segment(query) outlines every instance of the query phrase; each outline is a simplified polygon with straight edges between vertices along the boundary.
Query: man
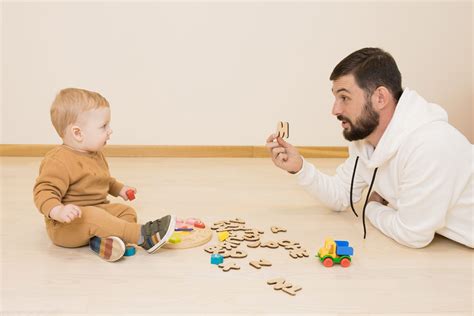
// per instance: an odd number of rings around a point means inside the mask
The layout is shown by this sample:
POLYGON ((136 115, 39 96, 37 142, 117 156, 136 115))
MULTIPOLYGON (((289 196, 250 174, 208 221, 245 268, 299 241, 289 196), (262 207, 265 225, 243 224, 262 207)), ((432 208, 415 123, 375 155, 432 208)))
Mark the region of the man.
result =
POLYGON ((349 55, 335 67, 330 77, 333 82, 332 92, 335 97, 332 113, 342 122, 343 135, 349 142, 349 158, 337 168, 336 176, 329 176, 318 171, 316 167, 304 160, 295 147, 273 134, 268 137, 266 145, 271 153, 274 164, 284 170, 296 174, 299 184, 330 208, 340 211, 351 207, 354 212, 353 201, 360 200, 362 192, 369 185, 369 192, 363 210, 363 220, 365 212, 372 224, 387 236, 406 246, 417 248, 425 247, 432 241, 436 233, 473 248, 473 217, 474 213, 473 174, 473 146, 461 133, 448 123, 446 112, 439 105, 428 103, 414 91, 407 88, 403 90, 401 84, 401 74, 392 55, 378 48, 364 48, 349 55))

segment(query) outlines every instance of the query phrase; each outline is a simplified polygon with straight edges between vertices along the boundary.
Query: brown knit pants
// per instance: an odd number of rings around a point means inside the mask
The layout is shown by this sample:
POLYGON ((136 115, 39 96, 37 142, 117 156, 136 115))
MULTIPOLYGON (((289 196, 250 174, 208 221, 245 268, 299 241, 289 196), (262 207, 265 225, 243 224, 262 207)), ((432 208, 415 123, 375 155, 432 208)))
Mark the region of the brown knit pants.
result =
POLYGON ((135 244, 138 242, 141 226, 137 222, 137 216, 135 210, 127 205, 115 203, 113 204, 103 204, 95 206, 80 206, 82 216, 69 223, 62 223, 52 220, 47 220, 46 224, 47 228, 47 233, 54 244, 63 247, 79 247, 89 244, 89 239, 95 236, 102 237, 116 236, 122 239, 126 243, 131 243, 135 244))

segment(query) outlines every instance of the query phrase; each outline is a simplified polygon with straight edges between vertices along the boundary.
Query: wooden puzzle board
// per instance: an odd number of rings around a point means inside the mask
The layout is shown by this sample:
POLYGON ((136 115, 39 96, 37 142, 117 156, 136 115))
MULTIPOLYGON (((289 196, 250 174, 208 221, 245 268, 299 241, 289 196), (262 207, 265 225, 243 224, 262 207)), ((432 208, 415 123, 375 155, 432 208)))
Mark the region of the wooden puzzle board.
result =
POLYGON ((180 232, 181 242, 175 244, 171 243, 166 243, 162 248, 171 249, 183 249, 197 247, 207 243, 211 240, 212 236, 212 232, 210 228, 207 227, 203 229, 198 228, 194 228, 194 230, 190 232, 180 232))

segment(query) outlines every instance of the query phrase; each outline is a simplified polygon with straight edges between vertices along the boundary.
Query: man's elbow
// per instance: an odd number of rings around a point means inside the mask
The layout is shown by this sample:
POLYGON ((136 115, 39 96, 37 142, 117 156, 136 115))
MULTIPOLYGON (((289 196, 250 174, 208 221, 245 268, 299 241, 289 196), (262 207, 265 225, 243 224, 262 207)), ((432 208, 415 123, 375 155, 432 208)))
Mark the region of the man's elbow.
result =
POLYGON ((395 238, 396 241, 408 247, 418 249, 423 248, 429 245, 432 241, 434 237, 434 233, 431 235, 420 235, 412 233, 408 233, 410 234, 405 234, 397 238, 395 238))

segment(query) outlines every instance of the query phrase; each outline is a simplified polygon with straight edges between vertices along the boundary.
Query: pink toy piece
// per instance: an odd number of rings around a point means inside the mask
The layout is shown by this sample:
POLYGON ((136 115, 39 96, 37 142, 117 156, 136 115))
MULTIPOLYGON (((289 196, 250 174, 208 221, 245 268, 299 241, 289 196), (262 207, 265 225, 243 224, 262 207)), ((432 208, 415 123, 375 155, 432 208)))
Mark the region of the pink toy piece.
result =
POLYGON ((200 220, 196 218, 189 218, 185 220, 179 218, 176 220, 175 231, 192 231, 194 227, 203 229, 205 228, 205 224, 200 220))
POLYGON ((193 226, 194 226, 195 223, 200 221, 199 219, 195 218, 189 218, 186 220, 186 224, 193 226))
POLYGON ((181 219, 178 219, 176 220, 175 231, 192 231, 193 229, 192 225, 188 225, 185 221, 181 219))
POLYGON ((193 226, 197 228, 205 228, 205 225, 200 219, 196 218, 190 218, 186 220, 186 224, 193 226))
POLYGON ((184 226, 187 226, 184 221, 183 219, 176 219, 176 223, 175 228, 180 228, 184 226))

